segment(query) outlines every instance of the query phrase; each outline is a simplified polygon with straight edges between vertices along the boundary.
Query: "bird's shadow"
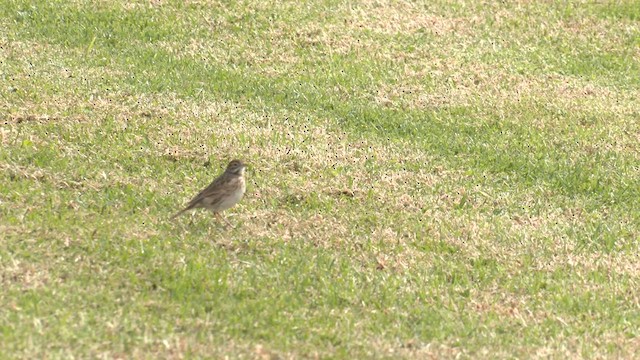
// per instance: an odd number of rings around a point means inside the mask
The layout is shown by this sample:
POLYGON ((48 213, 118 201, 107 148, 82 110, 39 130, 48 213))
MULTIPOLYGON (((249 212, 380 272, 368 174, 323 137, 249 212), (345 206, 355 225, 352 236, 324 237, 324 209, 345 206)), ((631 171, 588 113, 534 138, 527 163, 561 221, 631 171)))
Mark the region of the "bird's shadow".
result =
POLYGON ((182 221, 176 219, 172 220, 175 230, 200 238, 211 238, 215 244, 220 239, 225 239, 230 235, 236 233, 241 230, 243 226, 242 222, 227 224, 223 221, 220 221, 214 217, 210 219, 206 219, 193 213, 188 219, 182 219, 182 221))

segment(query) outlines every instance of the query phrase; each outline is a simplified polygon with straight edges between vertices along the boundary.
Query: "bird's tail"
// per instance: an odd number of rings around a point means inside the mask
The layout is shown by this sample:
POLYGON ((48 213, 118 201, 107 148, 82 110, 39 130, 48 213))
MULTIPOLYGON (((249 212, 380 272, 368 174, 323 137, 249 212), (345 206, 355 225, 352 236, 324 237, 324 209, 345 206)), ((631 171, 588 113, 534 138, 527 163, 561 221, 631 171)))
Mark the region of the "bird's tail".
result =
POLYGON ((173 215, 170 219, 170 220, 174 220, 176 218, 181 215, 188 210, 189 210, 191 209, 187 207, 187 208, 181 210, 173 215))

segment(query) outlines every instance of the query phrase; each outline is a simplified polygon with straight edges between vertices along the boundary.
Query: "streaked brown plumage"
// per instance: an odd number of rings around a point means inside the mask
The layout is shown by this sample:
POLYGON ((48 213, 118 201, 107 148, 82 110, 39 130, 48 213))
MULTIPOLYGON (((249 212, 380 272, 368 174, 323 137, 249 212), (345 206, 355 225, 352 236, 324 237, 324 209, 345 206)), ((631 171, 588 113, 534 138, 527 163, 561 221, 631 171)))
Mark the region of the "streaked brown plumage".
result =
MULTIPOLYGON (((215 179, 211 184, 196 195, 187 205, 184 209, 173 215, 171 219, 175 218, 187 211, 199 208, 205 208, 213 212, 216 217, 220 217, 219 213, 232 207, 240 201, 245 191, 246 187, 244 176, 246 166, 241 160, 232 160, 228 165, 224 173, 215 179)), ((223 218, 224 222, 229 222, 223 218)))

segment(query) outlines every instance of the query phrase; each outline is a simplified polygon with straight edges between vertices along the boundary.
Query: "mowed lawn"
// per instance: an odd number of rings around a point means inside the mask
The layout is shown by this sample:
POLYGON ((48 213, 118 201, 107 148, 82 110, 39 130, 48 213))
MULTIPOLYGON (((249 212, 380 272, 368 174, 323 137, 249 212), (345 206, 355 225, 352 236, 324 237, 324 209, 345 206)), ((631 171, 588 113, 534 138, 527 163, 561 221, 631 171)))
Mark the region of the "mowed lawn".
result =
POLYGON ((631 358, 640 352, 640 6, 634 1, 330 1, 25 1, 0 0, 0 353, 2 358, 253 358, 266 359, 332 358, 341 359, 386 358, 631 358), (224 215, 235 227, 225 226, 204 210, 170 221, 169 217, 212 180, 233 157, 249 163, 246 198, 224 215))

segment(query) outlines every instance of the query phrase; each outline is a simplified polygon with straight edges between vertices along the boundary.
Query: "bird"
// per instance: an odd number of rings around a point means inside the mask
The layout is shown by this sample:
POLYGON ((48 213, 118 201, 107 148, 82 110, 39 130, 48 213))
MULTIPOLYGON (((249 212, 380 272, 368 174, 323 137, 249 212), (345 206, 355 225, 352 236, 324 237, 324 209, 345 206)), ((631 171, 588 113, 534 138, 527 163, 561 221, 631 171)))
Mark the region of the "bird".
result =
POLYGON ((189 210, 200 208, 205 208, 213 212, 214 216, 222 219, 231 226, 229 222, 220 215, 221 212, 230 208, 237 204, 242 198, 246 189, 246 185, 244 176, 246 165, 241 160, 233 159, 227 166, 225 171, 220 175, 209 185, 201 191, 189 202, 185 208, 179 211, 171 217, 171 221, 189 210))

